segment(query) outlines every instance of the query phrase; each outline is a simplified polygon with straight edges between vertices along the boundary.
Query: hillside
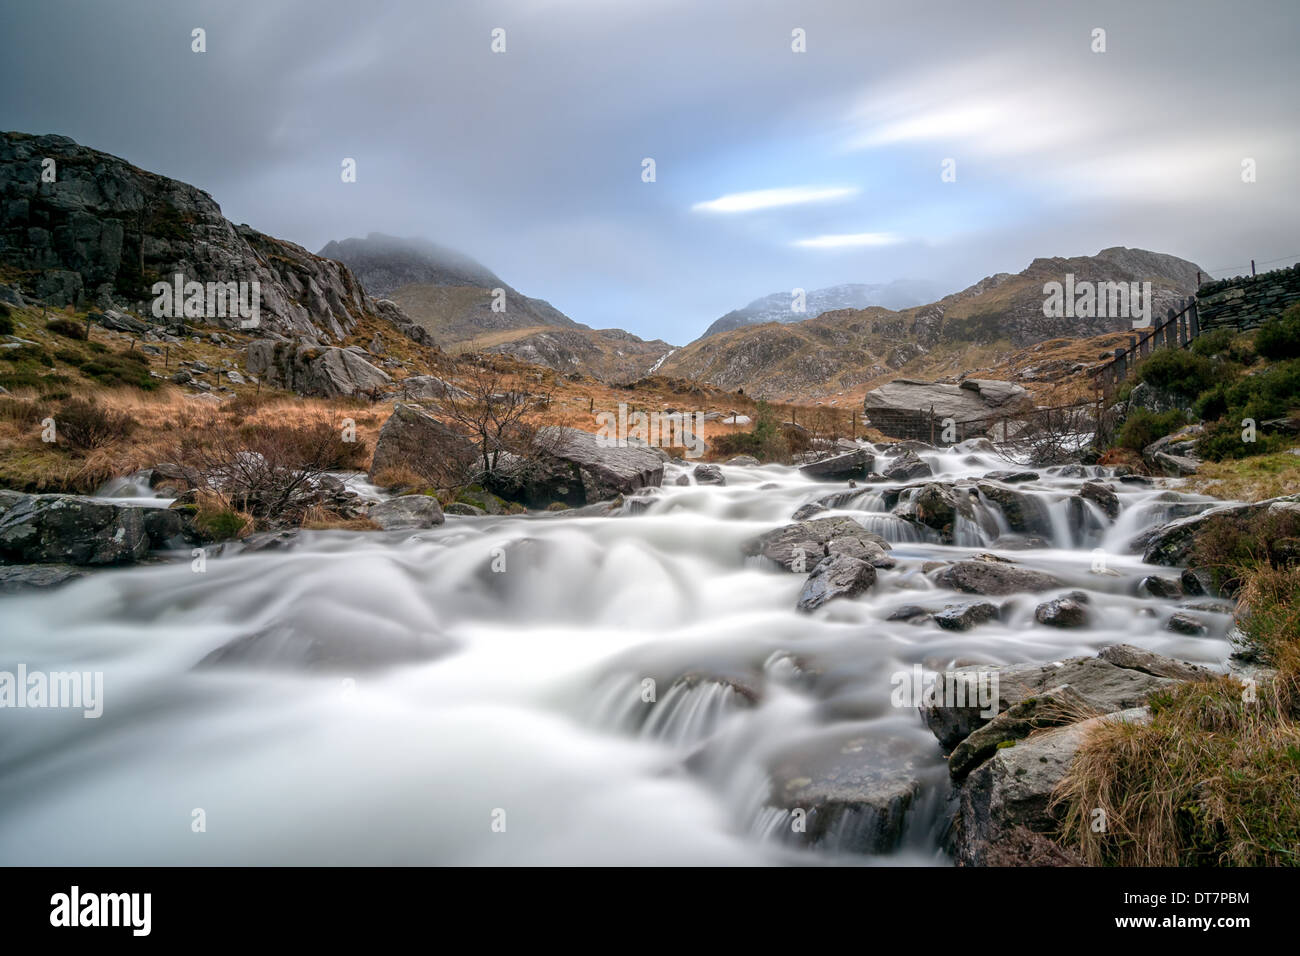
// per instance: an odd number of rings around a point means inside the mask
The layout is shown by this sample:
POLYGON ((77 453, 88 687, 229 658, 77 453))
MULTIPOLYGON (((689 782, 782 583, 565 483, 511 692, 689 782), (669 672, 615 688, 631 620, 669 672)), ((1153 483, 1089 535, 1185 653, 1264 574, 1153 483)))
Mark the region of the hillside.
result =
POLYGON ((788 291, 773 293, 755 300, 742 308, 728 313, 712 323, 699 338, 704 339, 733 329, 773 322, 792 324, 809 320, 830 311, 876 307, 898 310, 920 305, 938 299, 942 292, 937 284, 921 280, 896 280, 885 284, 850 283, 810 291, 805 294, 805 312, 792 312, 792 293, 788 291))
POLYGON ((932 304, 900 311, 877 308, 829 312, 797 324, 772 323, 735 329, 692 342, 665 361, 662 372, 766 397, 784 400, 815 400, 859 389, 864 384, 898 375, 921 377, 958 359, 957 368, 998 365, 1019 349, 1052 339, 1097 336, 1131 329, 1130 319, 1103 317, 1044 317, 1044 283, 1064 280, 1067 272, 1080 281, 1151 282, 1153 316, 1161 315, 1176 302, 1195 291, 1198 266, 1172 256, 1114 246, 1091 257, 1036 259, 1019 274, 998 273, 932 304))

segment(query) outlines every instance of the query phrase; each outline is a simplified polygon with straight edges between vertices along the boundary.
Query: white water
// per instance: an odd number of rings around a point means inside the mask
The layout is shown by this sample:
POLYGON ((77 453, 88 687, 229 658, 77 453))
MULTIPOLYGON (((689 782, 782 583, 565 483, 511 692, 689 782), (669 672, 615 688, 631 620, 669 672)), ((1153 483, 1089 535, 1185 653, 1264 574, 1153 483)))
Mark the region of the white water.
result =
MULTIPOLYGON (((850 514, 892 540, 898 565, 859 599, 835 601, 811 616, 795 611, 803 578, 741 553, 747 539, 785 523, 797 507, 846 488, 844 483, 812 483, 791 468, 723 468, 728 486, 676 486, 674 465, 650 510, 635 516, 458 518, 422 533, 307 532, 292 550, 212 558, 202 574, 184 562, 99 573, 55 591, 1 598, 0 670, 103 671, 104 715, 96 720, 68 710, 0 710, 0 862, 40 864, 306 863, 593 864, 947 863, 936 837, 948 788, 940 748, 914 711, 890 706, 890 675, 914 665, 1059 659, 1121 640, 1189 660, 1219 663, 1228 651, 1222 614, 1204 638, 1161 629, 1176 603, 1135 597, 1137 579, 1156 570, 1123 552, 1124 541, 1169 511, 1159 488, 1117 484, 1124 510, 1116 524, 1074 542, 1063 502, 1084 480, 1050 477, 1012 487, 1038 495, 1051 518, 1051 546, 1030 551, 990 548, 1006 521, 985 501, 979 522, 958 530, 965 547, 935 545, 932 534, 884 511, 881 485, 828 514, 850 514), (867 821, 849 818, 816 850, 786 840, 785 814, 769 806, 767 769, 778 755, 826 747, 909 764, 923 784, 898 851, 876 857, 846 853, 867 821), (1035 624, 1034 606, 1051 595, 1018 597, 1010 617, 963 633, 884 620, 898 606, 966 600, 936 588, 920 573, 921 562, 991 549, 1092 593, 1093 626, 1064 632, 1035 624), (365 650, 399 662, 388 668, 310 668, 312 640, 365 650), (276 634, 241 666, 194 667, 227 642, 270 629, 276 634), (1119 576, 1090 574, 1096 546, 1119 576), (656 704, 640 696, 647 678, 656 680, 656 704), (206 833, 191 830, 196 808, 206 815, 206 833), (490 570, 503 553, 506 571, 490 570)), ((990 455, 923 453, 945 480, 1009 466, 990 455)))

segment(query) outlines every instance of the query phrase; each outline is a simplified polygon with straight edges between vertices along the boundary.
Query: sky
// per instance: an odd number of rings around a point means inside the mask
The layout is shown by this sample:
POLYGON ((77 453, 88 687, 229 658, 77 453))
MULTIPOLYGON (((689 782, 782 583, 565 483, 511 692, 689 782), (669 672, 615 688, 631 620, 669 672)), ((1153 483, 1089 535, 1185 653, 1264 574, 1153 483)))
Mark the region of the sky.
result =
POLYGON ((0 129, 62 134, 210 192, 229 218, 317 251, 328 241, 375 232, 422 237, 473 255, 519 291, 547 300, 579 322, 684 344, 722 314, 768 293, 854 282, 926 279, 954 291, 996 272, 1019 272, 1035 257, 1089 255, 1116 244, 1178 255, 1219 276, 1300 261, 1300 4, 1290 0, 1045 3, 1037 0, 883 3, 862 0, 233 0, 39 0, 0 7, 0 129), (355 160, 356 182, 343 182, 343 160, 355 160), (205 52, 192 50, 195 28, 205 30, 205 52))

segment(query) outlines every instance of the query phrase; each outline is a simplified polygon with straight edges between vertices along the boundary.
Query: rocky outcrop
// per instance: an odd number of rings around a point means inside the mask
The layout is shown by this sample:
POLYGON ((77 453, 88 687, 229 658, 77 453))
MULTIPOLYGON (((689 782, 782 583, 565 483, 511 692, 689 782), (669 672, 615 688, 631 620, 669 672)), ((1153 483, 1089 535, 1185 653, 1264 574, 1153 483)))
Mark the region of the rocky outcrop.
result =
MULTIPOLYGON (((0 133, 0 265, 29 275, 23 281, 23 291, 53 305, 134 307, 143 316, 151 316, 155 281, 171 282, 176 274, 198 283, 259 283, 258 327, 266 332, 312 341, 340 340, 365 315, 375 315, 399 325, 410 325, 396 306, 381 311, 345 266, 293 244, 229 222, 209 194, 190 185, 139 169, 115 156, 79 145, 65 136, 0 133), (54 161, 55 182, 42 181, 43 162, 54 161)), ((236 329, 244 319, 238 315, 203 317, 203 321, 236 329)))
POLYGON ((1129 543, 1129 550, 1141 552, 1146 563, 1167 566, 1185 565, 1198 536, 1212 522, 1225 518, 1244 518, 1264 510, 1276 508, 1300 507, 1300 495, 1291 495, 1254 503, 1215 506, 1209 510, 1179 518, 1141 533, 1129 543))
POLYGON ((364 351, 358 348, 325 347, 259 338, 249 343, 247 351, 247 370, 254 375, 262 376, 269 385, 294 391, 306 396, 345 397, 374 395, 391 386, 391 377, 369 362, 364 351))
POLYGON ((1045 664, 994 665, 958 668, 940 675, 936 687, 983 686, 990 708, 970 706, 973 696, 922 707, 923 717, 949 755, 948 766, 954 785, 957 807, 951 833, 952 850, 960 866, 1009 862, 995 850, 1024 830, 1047 838, 1060 827, 1059 810, 1052 801, 1088 734, 1104 721, 1144 721, 1150 717, 1145 701, 1154 692, 1184 681, 1211 678, 1213 670, 1123 644, 1105 647, 1095 658, 1081 657, 1045 664))

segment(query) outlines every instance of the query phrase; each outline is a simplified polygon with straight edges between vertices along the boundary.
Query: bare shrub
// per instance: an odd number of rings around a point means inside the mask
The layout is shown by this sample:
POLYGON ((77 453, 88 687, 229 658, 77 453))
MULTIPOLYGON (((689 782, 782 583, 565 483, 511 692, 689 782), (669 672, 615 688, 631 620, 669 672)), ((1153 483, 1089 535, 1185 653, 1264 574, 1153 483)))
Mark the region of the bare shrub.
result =
POLYGON ((85 399, 73 398, 64 402, 55 415, 56 430, 58 437, 77 450, 88 451, 104 447, 129 437, 138 424, 134 418, 125 412, 119 412, 85 399))

